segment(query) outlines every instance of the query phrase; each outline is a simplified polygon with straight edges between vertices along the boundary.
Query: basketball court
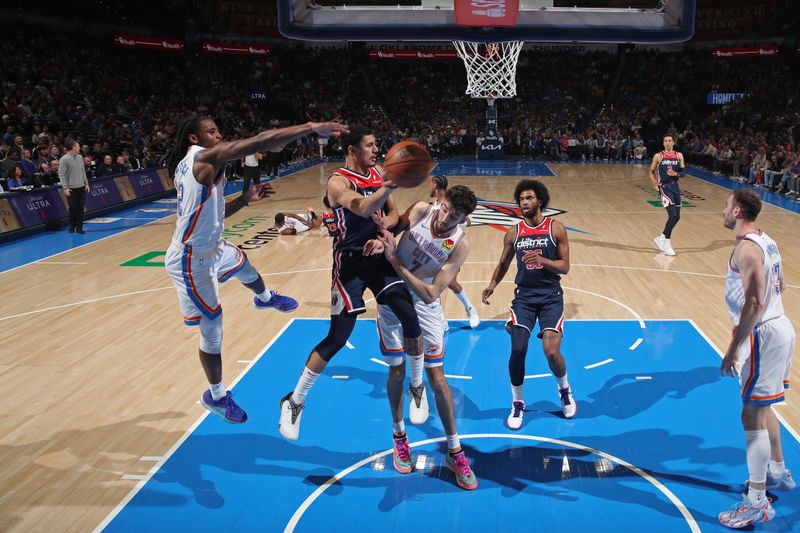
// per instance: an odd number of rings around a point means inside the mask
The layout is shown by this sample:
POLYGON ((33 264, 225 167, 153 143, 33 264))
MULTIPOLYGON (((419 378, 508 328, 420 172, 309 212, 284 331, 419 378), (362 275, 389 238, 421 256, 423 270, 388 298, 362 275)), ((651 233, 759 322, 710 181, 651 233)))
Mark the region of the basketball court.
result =
MULTIPOLYGON (((477 491, 461 491, 444 462, 444 433, 432 401, 430 419, 420 426, 407 425, 415 471, 404 476, 391 463, 391 422, 386 395, 386 374, 375 330, 375 303, 370 299, 347 345, 333 360, 308 397, 299 441, 285 441, 278 432, 278 401, 292 388, 308 354, 329 328, 331 241, 324 229, 285 237, 271 229, 275 212, 303 212, 308 204, 319 210, 327 179, 339 165, 330 161, 287 174, 275 181, 276 196, 227 218, 224 237, 242 248, 271 288, 296 298, 301 306, 291 315, 253 309, 251 292, 235 281, 220 287, 224 311, 223 378, 250 418, 236 427, 207 414, 198 401, 206 382, 197 359, 197 330, 185 327, 162 262, 175 225, 174 199, 167 198, 87 222, 85 235, 49 232, 0 246, 0 321, 4 328, 0 381, 5 392, 0 423, 0 530, 5 531, 520 531, 708 531, 720 529, 717 514, 736 502, 747 475, 738 382, 718 374, 731 329, 724 302, 725 269, 735 238, 722 224, 722 211, 731 188, 743 186, 693 168, 680 182, 684 201, 681 220, 671 240, 678 256, 666 257, 652 243, 667 218, 643 164, 546 163, 514 159, 455 158, 439 162, 434 171, 473 189, 481 200, 467 232, 472 252, 457 277, 480 312, 481 326, 469 329, 460 302, 447 290, 441 300, 449 321, 444 368, 453 392, 459 434, 478 480, 477 491), (513 294, 513 268, 485 306, 479 303, 502 249, 503 233, 521 218, 512 198, 518 180, 538 178, 550 189, 551 204, 545 213, 566 225, 571 245, 571 271, 563 279, 566 321, 562 348, 579 413, 564 420, 540 342, 531 342, 526 365, 526 416, 519 432, 506 429, 510 400, 507 364, 511 341, 503 328, 513 294)), ((422 2, 414 6, 353 6, 345 9, 279 0, 279 28, 288 37, 310 40, 458 41, 474 96, 487 99, 489 108, 515 93, 507 77, 517 62, 512 47, 491 44, 513 41, 678 42, 693 33, 695 0, 647 1, 638 9, 586 9, 533 0, 502 2, 509 11, 472 13, 505 21, 492 27, 454 18, 460 2, 422 2), (500 88, 482 83, 499 75, 500 88)), ((767 192, 758 225, 778 242, 784 262, 786 314, 796 327, 800 324, 799 203, 767 192)), ((782 423, 786 466, 800 472, 800 400, 794 390, 774 410, 782 423)), ((770 493, 778 516, 758 529, 769 531, 800 531, 800 491, 770 493)), ((393 193, 401 209, 428 197, 427 185, 393 193)), ((225 193, 238 194, 241 184, 231 183, 225 193)))
MULTIPOLYGON (((204 381, 196 357, 196 332, 182 325, 173 288, 159 264, 173 230, 172 206, 163 201, 114 215, 121 220, 87 226, 87 236, 49 233, 32 238, 23 252, 4 246, 0 318, 6 329, 3 385, 16 392, 4 401, 1 478, 8 490, 0 501, 0 527, 6 530, 108 529, 114 531, 222 528, 226 530, 373 530, 377 528, 544 530, 568 515, 575 527, 609 530, 699 531, 717 529, 716 514, 733 502, 746 475, 737 381, 719 378, 719 349, 725 347, 731 330, 723 302, 725 264, 733 241, 720 216, 728 189, 697 177, 683 178, 684 197, 689 203, 672 239, 678 256, 667 259, 651 243, 666 218, 649 188, 645 165, 490 162, 465 159, 442 162, 435 170, 475 189, 482 202, 467 236, 476 244, 459 276, 473 302, 478 302, 499 255, 504 227, 514 223, 512 190, 520 177, 536 176, 550 187, 552 215, 569 227, 572 269, 563 280, 567 318, 563 349, 579 408, 577 418, 564 421, 539 343, 531 342, 526 371, 526 398, 530 407, 521 431, 511 433, 503 423, 509 407, 507 360, 510 343, 502 327, 512 295, 511 273, 486 305, 480 305, 481 327, 469 330, 460 303, 448 292, 442 298, 450 325, 444 366, 453 390, 459 430, 480 484, 476 492, 461 491, 443 462, 443 433, 435 411, 423 426, 407 426, 417 471, 404 477, 391 468, 391 425, 371 302, 347 348, 337 355, 310 395, 299 442, 286 442, 277 433, 278 401, 291 387, 308 353, 327 328, 331 240, 321 232, 279 237, 269 233, 275 211, 301 212, 307 202, 315 206, 335 163, 321 164, 277 180, 274 200, 248 207, 226 221, 228 239, 244 248, 271 287, 298 298, 302 306, 292 316, 253 310, 248 291, 236 282, 221 286, 225 312, 224 377, 251 418, 244 426, 232 426, 206 414, 197 403, 204 381)), ((758 222, 782 247, 788 285, 784 300, 790 320, 800 323, 797 212, 766 203, 758 222)), ((791 469, 800 463, 800 404, 791 390, 786 404, 774 408, 783 419, 786 462, 791 469)), ((778 516, 768 529, 786 532, 797 527, 800 499, 797 493, 775 493, 778 516)), ((422 187, 397 193, 401 207, 428 195, 422 187)))

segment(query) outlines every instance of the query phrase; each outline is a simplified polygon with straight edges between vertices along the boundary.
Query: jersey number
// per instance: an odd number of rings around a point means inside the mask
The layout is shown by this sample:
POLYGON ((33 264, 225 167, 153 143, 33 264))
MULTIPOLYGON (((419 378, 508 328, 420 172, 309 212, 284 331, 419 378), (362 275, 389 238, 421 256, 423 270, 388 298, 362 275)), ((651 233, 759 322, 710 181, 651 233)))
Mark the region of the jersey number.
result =
POLYGON ((780 262, 773 265, 772 268, 773 279, 774 283, 773 284, 773 290, 775 295, 780 295, 781 291, 781 283, 782 277, 781 266, 780 262))
MULTIPOLYGON (((526 269, 529 270, 536 270, 544 268, 542 264, 537 265, 533 263, 526 263, 526 269)), ((536 249, 532 250, 535 255, 542 255, 542 250, 540 249, 536 249)))

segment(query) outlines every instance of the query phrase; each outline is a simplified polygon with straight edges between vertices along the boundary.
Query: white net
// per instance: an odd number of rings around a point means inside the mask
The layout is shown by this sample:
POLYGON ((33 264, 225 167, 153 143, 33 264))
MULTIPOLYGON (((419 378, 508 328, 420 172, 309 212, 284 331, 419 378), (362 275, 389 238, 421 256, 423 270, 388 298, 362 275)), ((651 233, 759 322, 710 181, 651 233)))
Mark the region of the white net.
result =
POLYGON ((462 41, 454 41, 453 43, 459 56, 464 62, 467 72, 467 79, 468 83, 466 93, 474 98, 486 98, 492 101, 497 98, 510 98, 516 95, 516 75, 517 61, 524 42, 517 41, 497 43, 481 43, 462 41))

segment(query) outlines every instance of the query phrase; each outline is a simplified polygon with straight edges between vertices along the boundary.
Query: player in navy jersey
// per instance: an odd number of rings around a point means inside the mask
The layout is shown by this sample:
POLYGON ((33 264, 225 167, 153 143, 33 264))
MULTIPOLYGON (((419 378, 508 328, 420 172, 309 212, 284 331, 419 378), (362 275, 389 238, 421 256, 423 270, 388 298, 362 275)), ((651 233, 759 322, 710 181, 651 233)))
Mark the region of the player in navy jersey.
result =
POLYGON ((511 337, 511 353, 509 361, 509 370, 512 392, 512 407, 506 423, 510 429, 519 429, 522 423, 525 406, 523 391, 526 358, 530 336, 538 319, 540 332, 537 336, 543 341, 543 349, 550 368, 556 379, 563 413, 566 418, 573 418, 578 410, 568 382, 566 363, 560 351, 563 330, 564 314, 563 291, 560 284, 560 276, 568 273, 570 265, 567 232, 562 224, 542 214, 549 203, 549 193, 545 185, 535 180, 522 180, 516 186, 514 197, 522 212, 523 220, 505 233, 501 256, 489 284, 482 292, 482 302, 489 305, 488 299, 507 272, 512 260, 516 256, 517 268, 515 295, 506 327, 511 337))
POLYGON ((662 204, 667 210, 668 218, 662 234, 654 239, 658 248, 668 256, 675 256, 670 240, 672 232, 680 218, 681 199, 678 179, 685 175, 685 165, 683 155, 679 152, 674 151, 674 138, 670 135, 664 135, 663 140, 664 150, 654 155, 649 174, 653 187, 658 189, 661 198, 662 204))
POLYGON ((351 126, 349 133, 342 136, 341 146, 346 155, 345 166, 336 171, 327 181, 326 196, 332 213, 325 216, 325 223, 333 239, 333 260, 330 328, 327 335, 311 352, 296 387, 280 401, 280 432, 286 439, 295 440, 299 437, 300 421, 306 395, 329 361, 346 343, 355 326, 357 315, 365 312, 364 291, 369 288, 378 304, 388 306, 401 323, 405 350, 409 357, 423 355, 420 325, 411 297, 402 280, 383 255, 364 255, 364 244, 378 236, 378 224, 390 228, 395 226, 399 218, 396 204, 390 193, 397 187, 391 182, 382 180, 381 169, 375 165, 378 149, 374 136, 365 126, 351 126))

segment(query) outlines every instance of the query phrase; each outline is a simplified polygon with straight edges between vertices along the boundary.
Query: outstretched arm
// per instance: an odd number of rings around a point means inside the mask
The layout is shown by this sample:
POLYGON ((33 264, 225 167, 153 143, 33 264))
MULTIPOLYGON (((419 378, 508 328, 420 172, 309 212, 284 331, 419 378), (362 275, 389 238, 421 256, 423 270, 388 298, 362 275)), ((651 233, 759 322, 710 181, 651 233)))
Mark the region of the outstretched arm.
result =
POLYGON ((352 189, 348 180, 341 176, 334 174, 328 181, 326 192, 327 196, 332 208, 342 206, 349 210, 355 214, 364 218, 368 218, 376 211, 383 207, 395 187, 390 181, 385 181, 382 187, 369 196, 365 197, 359 194, 352 189))
POLYGON ((483 290, 481 299, 484 304, 489 304, 488 298, 492 295, 497 285, 501 282, 508 270, 514 255, 514 243, 516 236, 517 228, 515 227, 507 231, 504 237, 503 244, 503 249, 497 266, 494 271, 489 285, 483 290))

